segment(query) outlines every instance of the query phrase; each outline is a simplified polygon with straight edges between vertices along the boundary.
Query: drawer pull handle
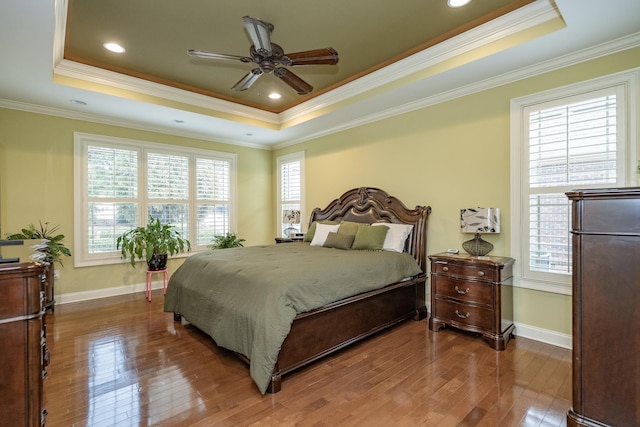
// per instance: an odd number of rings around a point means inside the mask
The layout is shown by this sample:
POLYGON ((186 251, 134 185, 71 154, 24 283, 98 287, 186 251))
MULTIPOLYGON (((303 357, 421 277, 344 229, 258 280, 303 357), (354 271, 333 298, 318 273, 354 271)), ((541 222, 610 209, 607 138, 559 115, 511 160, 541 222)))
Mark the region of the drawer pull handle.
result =
POLYGON ((458 286, 455 286, 455 291, 459 294, 464 295, 469 293, 470 292, 470 288, 468 288, 465 290, 464 291, 459 288, 458 286))
POLYGON ((482 271, 478 271, 478 275, 480 276, 484 276, 486 274, 482 271))
POLYGON ((461 318, 464 319, 468 318, 470 316, 470 312, 467 312, 465 316, 465 314, 461 314, 456 308, 455 313, 456 315, 461 318))
POLYGON ((441 269, 446 272, 447 271, 449 271, 448 267, 446 266, 445 266, 441 269))

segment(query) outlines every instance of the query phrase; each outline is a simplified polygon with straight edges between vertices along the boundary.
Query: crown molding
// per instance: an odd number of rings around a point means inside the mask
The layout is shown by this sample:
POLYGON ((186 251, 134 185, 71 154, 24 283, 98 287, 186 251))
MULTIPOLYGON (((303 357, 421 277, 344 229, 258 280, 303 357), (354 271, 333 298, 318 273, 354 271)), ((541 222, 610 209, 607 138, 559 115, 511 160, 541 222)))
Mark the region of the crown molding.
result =
POLYGON ((348 122, 343 122, 338 126, 326 128, 319 132, 307 135, 304 137, 274 145, 273 149, 283 148, 339 132, 428 107, 469 95, 557 70, 570 66, 596 59, 640 46, 640 32, 631 35, 578 51, 546 61, 464 86, 415 101, 376 112, 348 122))
POLYGON ((134 77, 63 59, 54 67, 54 74, 92 83, 159 98, 221 113, 220 115, 210 114, 214 116, 243 118, 267 123, 279 126, 280 122, 278 114, 220 99, 199 94, 134 77))
POLYGON ((76 112, 68 110, 18 102, 4 99, 0 99, 0 107, 66 118, 92 122, 178 136, 258 149, 275 150, 298 144, 332 134, 424 108, 489 89, 557 70, 573 65, 616 53, 635 48, 640 46, 640 32, 631 35, 553 59, 461 87, 416 101, 390 108, 324 129, 318 132, 310 133, 300 138, 291 139, 271 146, 243 141, 220 138, 193 132, 183 132, 170 128, 163 128, 159 126, 143 125, 134 121, 109 119, 103 116, 76 112))
POLYGON ((346 100, 374 90, 394 81, 408 76, 452 59, 528 29, 560 17, 558 12, 548 0, 532 3, 505 15, 435 45, 344 85, 304 103, 300 104, 280 113, 280 119, 283 126, 288 123, 299 122, 306 116, 313 115, 323 110, 346 100))
POLYGON ((272 150, 269 146, 264 144, 250 143, 245 141, 216 137, 202 133, 176 130, 176 129, 162 126, 157 124, 151 125, 142 124, 136 121, 112 119, 98 114, 90 114, 64 109, 14 101, 0 98, 0 108, 4 108, 32 113, 41 114, 69 119, 120 127, 175 136, 195 139, 237 146, 267 150, 272 150))
POLYGON ((54 74, 177 102, 220 113, 211 115, 225 118, 234 117, 258 121, 282 127, 301 123, 326 111, 339 104, 354 97, 378 90, 398 79, 407 77, 428 68, 559 17, 558 12, 548 0, 537 1, 436 45, 410 56, 278 114, 224 100, 179 89, 64 59, 64 35, 66 30, 67 0, 56 0, 54 39, 54 74))

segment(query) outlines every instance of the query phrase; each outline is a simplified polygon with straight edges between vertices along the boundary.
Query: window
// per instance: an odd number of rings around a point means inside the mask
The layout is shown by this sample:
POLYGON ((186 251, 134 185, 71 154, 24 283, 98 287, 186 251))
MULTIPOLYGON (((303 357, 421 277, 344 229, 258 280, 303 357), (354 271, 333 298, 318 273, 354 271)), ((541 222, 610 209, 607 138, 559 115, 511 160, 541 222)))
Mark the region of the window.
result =
POLYGON ((304 207, 304 152, 299 152, 277 158, 278 179, 277 181, 278 195, 278 203, 276 215, 277 221, 277 232, 279 236, 288 237, 291 233, 303 231, 303 223, 306 216, 303 211, 304 207), (300 215, 285 215, 291 210, 300 212, 300 215))
POLYGON ((132 228, 145 225, 150 217, 159 218, 163 224, 170 224, 191 242, 193 251, 205 249, 214 237, 231 231, 235 223, 235 155, 204 150, 190 149, 101 136, 75 133, 75 213, 75 265, 82 266, 120 262, 120 254, 116 247, 116 237, 132 228))
POLYGON ((628 131, 635 126, 628 126, 628 117, 636 117, 630 113, 635 109, 634 89, 637 72, 623 75, 604 78, 517 99, 512 101, 512 156, 511 160, 512 178, 512 251, 519 262, 515 272, 516 285, 542 290, 567 294, 571 293, 572 253, 570 229, 571 207, 565 193, 574 189, 620 187, 635 184, 634 166, 637 148, 629 143, 635 140, 628 131))

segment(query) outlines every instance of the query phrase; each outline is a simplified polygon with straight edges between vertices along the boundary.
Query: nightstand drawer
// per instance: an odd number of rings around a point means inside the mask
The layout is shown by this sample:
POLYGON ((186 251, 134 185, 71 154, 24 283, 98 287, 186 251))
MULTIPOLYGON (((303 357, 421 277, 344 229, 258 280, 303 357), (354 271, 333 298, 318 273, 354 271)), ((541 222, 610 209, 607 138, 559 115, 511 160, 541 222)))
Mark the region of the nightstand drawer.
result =
POLYGON ((495 281, 499 281, 499 273, 496 269, 481 265, 467 265, 459 263, 450 263, 443 261, 438 261, 433 263, 435 267, 434 273, 438 273, 459 276, 467 278, 473 278, 482 280, 495 281))
POLYGON ((442 299, 436 299, 437 310, 436 308, 438 318, 446 321, 473 327, 477 329, 488 330, 493 330, 494 315, 493 311, 487 308, 473 306, 442 299))
POLYGON ((486 305, 492 308, 494 303, 493 298, 493 288, 491 284, 480 282, 476 282, 445 276, 437 276, 433 278, 436 296, 441 295, 460 300, 464 302, 471 302, 486 305))

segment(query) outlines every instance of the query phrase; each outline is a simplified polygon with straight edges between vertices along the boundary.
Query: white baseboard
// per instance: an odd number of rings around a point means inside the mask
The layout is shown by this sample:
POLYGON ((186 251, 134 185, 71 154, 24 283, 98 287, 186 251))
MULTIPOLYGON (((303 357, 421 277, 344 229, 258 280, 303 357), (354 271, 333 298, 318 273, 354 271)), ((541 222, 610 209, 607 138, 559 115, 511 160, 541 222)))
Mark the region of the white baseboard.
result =
MULTIPOLYGON (((85 301, 114 296, 129 294, 139 292, 144 292, 146 288, 146 283, 124 286, 72 293, 60 294, 56 295, 56 304, 62 304, 85 301)), ((572 349, 572 336, 554 331, 540 328, 520 323, 516 323, 515 335, 568 349, 572 349)), ((163 285, 162 281, 152 282, 152 289, 162 289, 163 285)))
POLYGON ((572 336, 554 331, 540 328, 529 325, 518 323, 516 323, 515 335, 518 336, 554 345, 560 347, 570 349, 572 348, 572 336))
MULTIPOLYGON (((140 292, 144 292, 146 289, 146 283, 139 283, 141 284, 128 285, 103 289, 71 293, 59 294, 55 295, 56 304, 63 304, 86 301, 91 300, 115 296, 130 294, 140 292)), ((152 289, 154 290, 163 288, 163 282, 161 280, 152 282, 152 289)))

